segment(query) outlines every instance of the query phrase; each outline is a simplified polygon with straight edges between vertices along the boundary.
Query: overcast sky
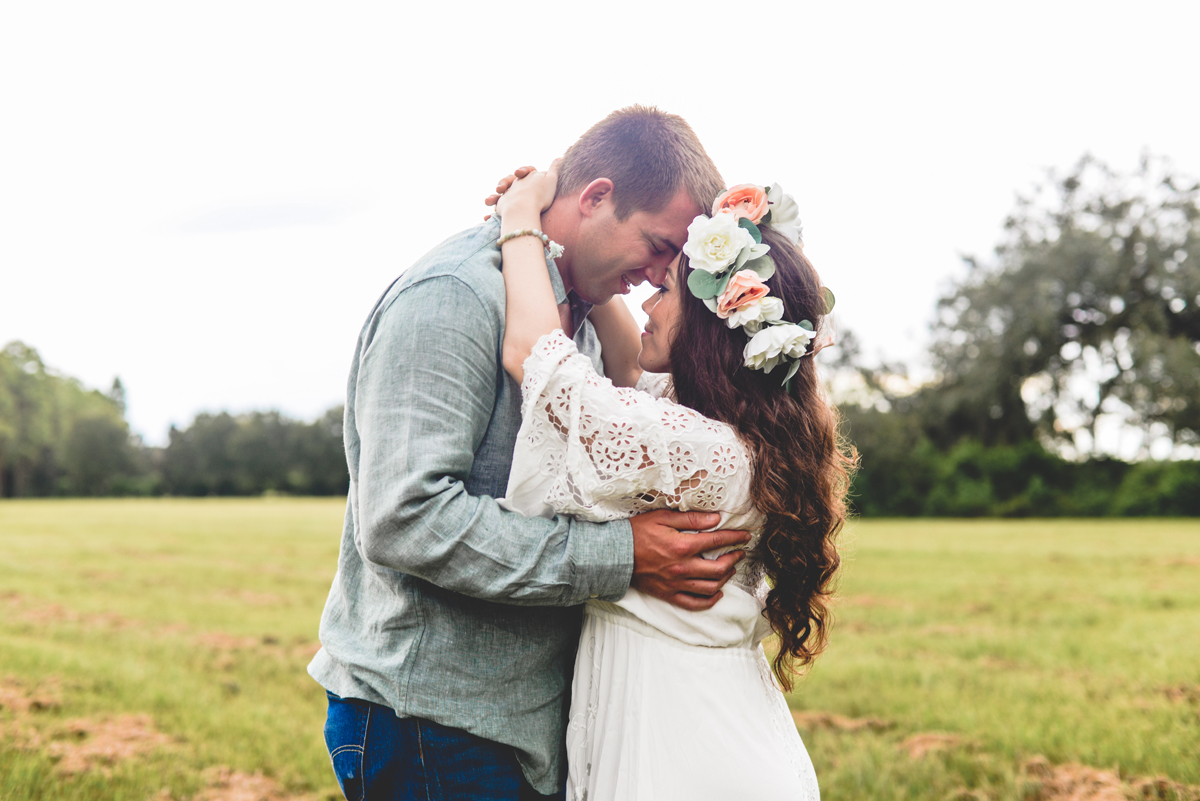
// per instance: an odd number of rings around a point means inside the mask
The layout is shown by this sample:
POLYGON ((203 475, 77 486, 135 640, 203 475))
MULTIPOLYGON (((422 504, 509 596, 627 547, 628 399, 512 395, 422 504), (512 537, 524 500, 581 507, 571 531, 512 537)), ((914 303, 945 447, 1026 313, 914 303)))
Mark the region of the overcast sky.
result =
POLYGON ((24 340, 55 369, 105 389, 118 374, 127 386, 131 424, 151 443, 162 443, 169 424, 187 425, 198 410, 276 408, 306 419, 341 401, 358 331, 374 300, 397 274, 445 237, 481 220, 483 198, 498 177, 520 163, 546 164, 609 110, 638 102, 681 114, 692 124, 729 184, 779 182, 798 199, 808 254, 838 297, 838 325, 858 333, 869 352, 910 360, 920 355, 938 293, 960 269, 960 253, 989 254, 1017 192, 1029 188, 1045 167, 1068 168, 1085 150, 1128 170, 1144 149, 1171 157, 1182 172, 1200 176, 1200 106, 1195 101, 1200 3, 655 3, 437 3, 173 2, 59 3, 5 3, 0 15, 0 341, 24 340))

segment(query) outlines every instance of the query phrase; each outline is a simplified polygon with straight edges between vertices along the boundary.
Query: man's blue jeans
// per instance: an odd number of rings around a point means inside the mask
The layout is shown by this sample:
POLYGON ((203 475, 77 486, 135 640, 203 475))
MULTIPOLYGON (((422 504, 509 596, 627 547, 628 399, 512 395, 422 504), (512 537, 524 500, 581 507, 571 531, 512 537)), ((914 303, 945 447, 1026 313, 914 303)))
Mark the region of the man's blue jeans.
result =
POLYGON ((524 801, 564 799, 565 791, 550 797, 537 794, 525 780, 511 748, 420 718, 399 718, 391 708, 363 700, 346 698, 327 692, 329 704, 324 732, 334 771, 347 801, 524 801))

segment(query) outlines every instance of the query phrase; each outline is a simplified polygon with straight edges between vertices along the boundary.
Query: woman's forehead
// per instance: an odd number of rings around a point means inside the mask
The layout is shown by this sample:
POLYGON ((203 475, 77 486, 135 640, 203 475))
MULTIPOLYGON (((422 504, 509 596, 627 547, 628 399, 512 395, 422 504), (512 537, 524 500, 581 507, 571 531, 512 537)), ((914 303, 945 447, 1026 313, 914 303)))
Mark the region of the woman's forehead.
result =
POLYGON ((672 285, 675 285, 678 281, 679 270, 682 257, 679 253, 671 263, 666 272, 666 276, 664 282, 672 285))

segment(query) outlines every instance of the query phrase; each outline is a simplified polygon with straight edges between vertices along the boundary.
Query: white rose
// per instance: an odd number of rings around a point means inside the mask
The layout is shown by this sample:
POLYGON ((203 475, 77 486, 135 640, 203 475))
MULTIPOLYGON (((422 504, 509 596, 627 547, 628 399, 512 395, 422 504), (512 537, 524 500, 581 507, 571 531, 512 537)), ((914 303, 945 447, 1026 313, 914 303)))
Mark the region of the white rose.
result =
POLYGON ((768 296, 731 311, 726 321, 729 328, 744 326, 749 334, 755 334, 761 329, 764 322, 781 319, 784 309, 782 299, 768 296))
POLYGON ((695 218, 688 229, 688 237, 683 250, 690 260, 693 268, 700 269, 710 273, 719 273, 736 260, 743 248, 755 246, 754 240, 748 231, 738 225, 737 218, 730 214, 722 213, 710 218, 702 215, 695 218))
POLYGON ((797 359, 805 354, 808 344, 813 337, 813 333, 797 325, 766 326, 753 336, 744 349, 744 365, 752 369, 759 369, 768 373, 786 358, 797 359))
POLYGON ((785 237, 798 244, 801 239, 801 225, 799 219, 798 206, 792 196, 784 193, 779 184, 775 182, 767 191, 768 200, 771 204, 769 208, 771 213, 770 219, 767 225, 785 237))

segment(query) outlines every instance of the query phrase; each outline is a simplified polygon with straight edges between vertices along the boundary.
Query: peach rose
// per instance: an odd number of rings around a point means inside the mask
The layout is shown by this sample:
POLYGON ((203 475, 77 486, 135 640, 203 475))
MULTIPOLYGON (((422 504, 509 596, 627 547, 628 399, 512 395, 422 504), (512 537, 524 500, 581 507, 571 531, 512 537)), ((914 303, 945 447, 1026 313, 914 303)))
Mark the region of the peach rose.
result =
POLYGON ((769 288, 753 270, 741 270, 732 276, 725 290, 717 300, 717 313, 720 318, 725 319, 736 309, 757 301, 769 294, 769 288))
POLYGON ((744 184, 735 186, 718 196, 713 205, 713 215, 726 211, 731 213, 737 218, 746 218, 757 225, 768 210, 769 206, 766 192, 760 187, 752 184, 744 184))

